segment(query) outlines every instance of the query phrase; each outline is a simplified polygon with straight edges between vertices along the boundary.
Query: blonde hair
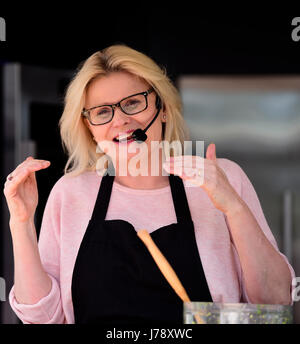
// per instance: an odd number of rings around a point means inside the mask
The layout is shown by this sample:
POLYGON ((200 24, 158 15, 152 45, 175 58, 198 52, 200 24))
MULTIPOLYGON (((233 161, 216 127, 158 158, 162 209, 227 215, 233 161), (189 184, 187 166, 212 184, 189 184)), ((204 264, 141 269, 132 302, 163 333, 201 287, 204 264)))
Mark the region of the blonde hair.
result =
POLYGON ((165 127, 164 140, 169 142, 176 141, 180 141, 183 146, 183 141, 189 139, 189 132, 182 115, 182 105, 179 93, 166 74, 166 71, 162 69, 150 58, 142 53, 135 50, 124 45, 113 45, 92 55, 79 66, 67 89, 65 97, 64 110, 59 122, 61 138, 64 151, 68 153, 68 159, 63 172, 71 176, 76 176, 86 171, 96 171, 97 160, 105 153, 100 153, 96 152, 97 144, 94 140, 89 129, 85 124, 81 114, 84 107, 87 87, 95 79, 113 72, 124 71, 143 79, 154 88, 161 99, 165 110, 167 114, 167 121, 165 127))

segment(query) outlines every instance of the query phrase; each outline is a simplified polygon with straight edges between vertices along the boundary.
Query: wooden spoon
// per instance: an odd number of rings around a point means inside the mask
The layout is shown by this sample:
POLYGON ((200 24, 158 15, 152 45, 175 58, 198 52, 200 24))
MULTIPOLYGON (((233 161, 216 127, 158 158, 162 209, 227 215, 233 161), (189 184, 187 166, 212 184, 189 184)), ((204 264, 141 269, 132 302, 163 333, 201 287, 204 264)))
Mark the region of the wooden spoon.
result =
MULTIPOLYGON (((152 239, 150 235, 147 230, 143 229, 138 231, 137 230, 137 234, 143 242, 147 248, 157 265, 160 270, 168 282, 183 302, 191 302, 184 288, 177 275, 165 257, 161 252, 152 239)), ((204 324, 204 322, 197 313, 195 316, 194 316, 198 324, 204 324)))

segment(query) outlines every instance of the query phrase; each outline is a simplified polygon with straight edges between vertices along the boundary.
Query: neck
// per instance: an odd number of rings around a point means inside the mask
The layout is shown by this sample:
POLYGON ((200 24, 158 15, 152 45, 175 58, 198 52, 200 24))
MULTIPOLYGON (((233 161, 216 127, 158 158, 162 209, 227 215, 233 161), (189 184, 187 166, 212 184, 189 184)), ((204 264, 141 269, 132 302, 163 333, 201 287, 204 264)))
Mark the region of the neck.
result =
POLYGON ((121 185, 134 189, 157 189, 165 187, 169 185, 169 183, 168 176, 119 176, 115 175, 115 181, 121 185))
POLYGON ((132 175, 128 169, 126 175, 120 175, 118 166, 118 162, 115 171, 116 172, 115 179, 116 182, 124 186, 135 189, 155 189, 162 188, 169 185, 169 180, 168 175, 162 175, 162 156, 160 153, 157 162, 153 161, 148 156, 148 169, 141 169, 139 161, 137 165, 138 171, 143 171, 139 173, 135 172, 136 175, 132 175), (151 167, 155 172, 151 172, 151 167))

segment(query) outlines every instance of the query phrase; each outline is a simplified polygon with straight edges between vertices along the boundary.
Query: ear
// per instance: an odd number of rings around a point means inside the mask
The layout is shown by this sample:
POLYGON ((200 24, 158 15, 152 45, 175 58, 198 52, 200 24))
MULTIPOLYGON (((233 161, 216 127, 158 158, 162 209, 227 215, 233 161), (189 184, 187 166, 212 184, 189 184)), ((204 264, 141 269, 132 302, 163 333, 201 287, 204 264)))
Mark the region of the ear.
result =
POLYGON ((160 114, 161 121, 164 123, 166 122, 168 117, 166 111, 165 112, 165 108, 164 105, 160 114))

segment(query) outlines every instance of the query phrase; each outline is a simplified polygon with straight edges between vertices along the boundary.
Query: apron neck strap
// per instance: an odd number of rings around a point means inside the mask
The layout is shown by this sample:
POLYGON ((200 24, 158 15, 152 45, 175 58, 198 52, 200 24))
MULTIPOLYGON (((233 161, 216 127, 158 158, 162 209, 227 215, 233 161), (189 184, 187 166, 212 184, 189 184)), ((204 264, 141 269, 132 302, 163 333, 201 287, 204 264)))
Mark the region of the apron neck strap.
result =
MULTIPOLYGON (((188 203, 184 186, 182 179, 178 176, 170 174, 169 179, 173 202, 178 223, 184 221, 192 221, 188 203)), ((106 215, 109 203, 113 185, 114 180, 114 176, 107 174, 102 177, 102 178, 95 205, 92 216, 92 218, 99 220, 105 220, 106 215)))
POLYGON ((192 221, 191 215, 188 203, 184 186, 182 179, 178 176, 176 176, 172 174, 170 174, 169 179, 172 196, 177 219, 177 222, 188 221, 192 221))

